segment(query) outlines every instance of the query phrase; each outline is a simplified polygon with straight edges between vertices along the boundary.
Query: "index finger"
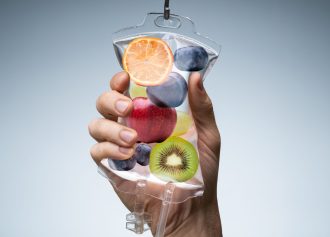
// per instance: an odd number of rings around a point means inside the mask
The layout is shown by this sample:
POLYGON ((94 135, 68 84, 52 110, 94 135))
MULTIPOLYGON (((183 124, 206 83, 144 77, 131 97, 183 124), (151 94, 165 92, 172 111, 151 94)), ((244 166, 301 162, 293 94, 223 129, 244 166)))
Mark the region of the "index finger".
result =
POLYGON ((122 72, 116 73, 113 77, 110 82, 110 86, 112 90, 115 90, 119 92, 120 93, 122 93, 128 89, 129 85, 129 76, 127 72, 123 71, 122 72))

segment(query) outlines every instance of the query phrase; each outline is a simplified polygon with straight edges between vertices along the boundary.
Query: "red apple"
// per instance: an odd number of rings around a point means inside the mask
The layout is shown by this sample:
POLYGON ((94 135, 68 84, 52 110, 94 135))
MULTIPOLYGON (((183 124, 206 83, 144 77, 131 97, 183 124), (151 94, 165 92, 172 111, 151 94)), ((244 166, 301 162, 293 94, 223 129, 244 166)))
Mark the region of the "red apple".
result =
POLYGON ((170 136, 175 127, 177 119, 176 110, 172 108, 165 108, 159 107, 153 104, 149 99, 142 97, 137 97, 133 99, 133 105, 134 107, 131 113, 126 120, 128 126, 136 130, 138 134, 138 141, 144 142, 146 143, 161 142, 170 136))

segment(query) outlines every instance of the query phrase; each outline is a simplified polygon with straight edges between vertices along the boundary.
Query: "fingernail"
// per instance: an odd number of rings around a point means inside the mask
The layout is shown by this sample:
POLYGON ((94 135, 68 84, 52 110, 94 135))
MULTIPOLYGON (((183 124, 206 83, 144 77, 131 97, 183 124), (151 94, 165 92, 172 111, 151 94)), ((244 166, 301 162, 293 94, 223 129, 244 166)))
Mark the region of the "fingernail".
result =
POLYGON ((120 134, 121 139, 128 143, 132 141, 134 137, 134 133, 130 132, 131 131, 123 130, 125 131, 121 131, 120 134))
POLYGON ((118 100, 115 105, 117 110, 121 113, 125 112, 127 109, 129 105, 129 102, 124 100, 118 100))
POLYGON ((132 148, 119 147, 119 151, 124 154, 130 154, 132 152, 132 148))

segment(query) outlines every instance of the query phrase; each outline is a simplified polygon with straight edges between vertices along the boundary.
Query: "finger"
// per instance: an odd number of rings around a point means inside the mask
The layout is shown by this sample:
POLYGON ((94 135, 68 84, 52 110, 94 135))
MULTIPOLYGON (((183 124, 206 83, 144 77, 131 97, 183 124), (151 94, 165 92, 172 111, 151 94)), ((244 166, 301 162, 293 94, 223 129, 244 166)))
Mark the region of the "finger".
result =
POLYGON ((115 159, 120 160, 128 159, 133 156, 134 152, 134 150, 131 146, 131 148, 121 147, 116 144, 109 142, 102 142, 96 144, 90 149, 90 153, 94 161, 98 164, 104 159, 111 157, 111 159, 115 159))
POLYGON ((110 88, 119 92, 119 93, 123 93, 124 92, 128 89, 129 85, 129 74, 127 72, 123 71, 114 75, 110 82, 110 88))
POLYGON ((116 121, 118 116, 124 117, 128 115, 131 111, 133 109, 133 105, 131 99, 125 96, 114 90, 111 90, 113 91, 103 93, 97 100, 96 105, 97 110, 106 118, 107 118, 111 120, 116 121))
POLYGON ((130 128, 124 126, 116 122, 112 121, 102 118, 98 119, 96 119, 91 122, 88 127, 90 135, 96 140, 99 141, 106 141, 111 142, 120 146, 127 147, 132 147, 135 143, 137 139, 137 132, 134 130, 130 128))
POLYGON ((205 90, 203 85, 203 81, 201 76, 199 72, 195 72, 190 75, 188 88, 189 87, 188 93, 189 97, 189 101, 192 113, 198 134, 211 134, 217 137, 219 136, 218 128, 217 127, 212 104, 211 100, 205 90))

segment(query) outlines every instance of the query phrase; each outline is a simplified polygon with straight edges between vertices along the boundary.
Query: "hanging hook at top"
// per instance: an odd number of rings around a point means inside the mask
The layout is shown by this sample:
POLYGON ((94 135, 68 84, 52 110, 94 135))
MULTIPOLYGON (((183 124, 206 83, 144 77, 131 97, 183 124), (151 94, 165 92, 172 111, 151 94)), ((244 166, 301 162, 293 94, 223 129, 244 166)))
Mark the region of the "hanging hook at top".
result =
POLYGON ((164 16, 165 20, 168 20, 170 16, 170 15, 169 0, 165 0, 164 9, 164 16))

